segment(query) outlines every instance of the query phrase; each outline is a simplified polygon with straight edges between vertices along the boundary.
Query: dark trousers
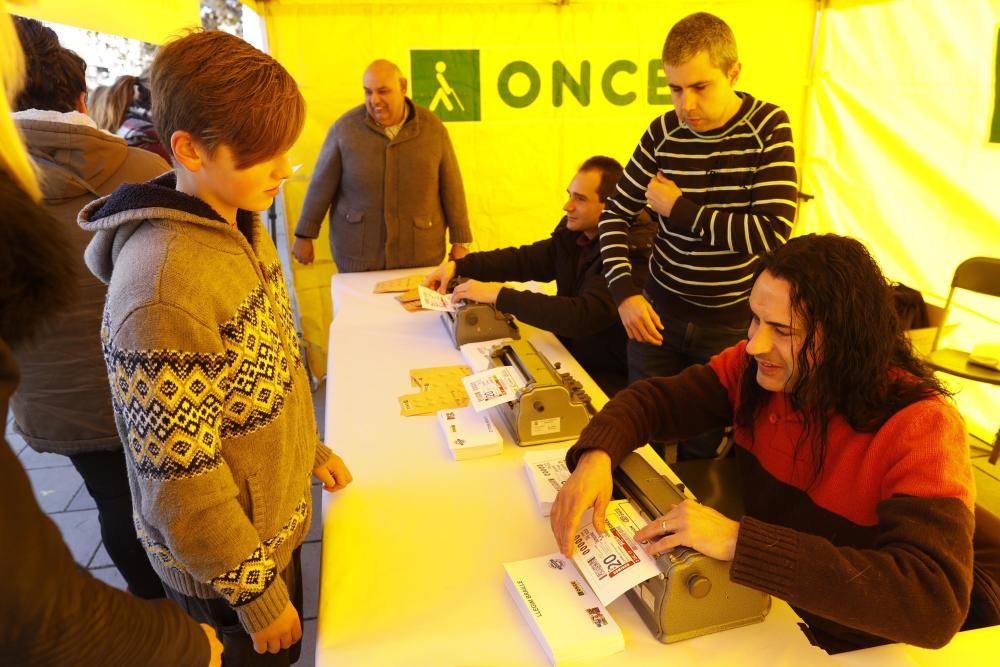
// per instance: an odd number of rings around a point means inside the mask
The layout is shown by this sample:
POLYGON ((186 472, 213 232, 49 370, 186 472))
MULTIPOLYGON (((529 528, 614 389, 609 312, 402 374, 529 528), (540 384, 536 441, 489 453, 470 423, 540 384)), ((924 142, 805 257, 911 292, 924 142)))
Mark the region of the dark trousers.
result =
MULTIPOLYGON (((670 317, 664 313, 651 301, 663 324, 663 343, 660 347, 629 340, 627 349, 630 383, 643 378, 675 375, 692 365, 706 363, 712 356, 746 338, 748 326, 703 326, 670 317)), ((724 434, 724 428, 717 431, 711 431, 678 443, 677 460, 714 458, 724 434)))
POLYGON ((131 593, 143 599, 163 598, 165 594, 161 581, 151 566, 146 553, 138 540, 133 519, 132 501, 123 449, 71 455, 69 459, 82 478, 87 489, 97 506, 102 539, 109 556, 123 577, 131 593))
MULTIPOLYGON (((233 608, 220 598, 207 600, 184 595, 165 585, 168 598, 172 599, 197 622, 208 624, 215 628, 223 645, 223 667, 287 667, 298 661, 301 651, 301 641, 275 654, 267 653, 259 654, 254 650, 252 637, 243 629, 233 608)), ((300 554, 300 547, 293 552, 291 562, 280 575, 286 584, 291 600, 301 620, 303 616, 303 599, 300 554)))

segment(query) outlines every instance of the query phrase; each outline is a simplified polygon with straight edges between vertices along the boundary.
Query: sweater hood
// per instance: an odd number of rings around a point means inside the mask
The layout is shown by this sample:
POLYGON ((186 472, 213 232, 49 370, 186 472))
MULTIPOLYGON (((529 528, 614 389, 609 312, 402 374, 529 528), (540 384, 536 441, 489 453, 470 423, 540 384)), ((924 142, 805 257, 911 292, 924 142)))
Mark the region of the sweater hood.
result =
MULTIPOLYGON (((147 221, 164 220, 192 224, 230 233, 231 229, 225 219, 203 200, 176 190, 176 174, 171 171, 145 183, 122 185, 109 195, 93 201, 81 210, 78 217, 80 227, 95 234, 85 253, 85 261, 91 272, 105 283, 109 283, 118 256, 135 232, 147 221)), ((254 218, 254 213, 240 209, 237 214, 237 222, 241 229, 248 229, 254 218)))
POLYGON ((75 112, 64 113, 32 109, 12 114, 15 122, 23 136, 31 157, 41 166, 45 174, 40 184, 46 204, 54 205, 86 195, 97 196, 102 185, 115 175, 125 162, 128 154, 128 146, 124 139, 99 129, 88 116, 75 112))

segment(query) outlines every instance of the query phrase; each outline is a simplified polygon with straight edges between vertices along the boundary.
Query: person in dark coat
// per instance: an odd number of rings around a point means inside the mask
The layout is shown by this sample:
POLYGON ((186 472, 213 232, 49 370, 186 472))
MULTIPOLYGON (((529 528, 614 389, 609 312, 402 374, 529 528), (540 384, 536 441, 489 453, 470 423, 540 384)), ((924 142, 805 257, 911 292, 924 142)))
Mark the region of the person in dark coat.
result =
MULTIPOLYGON (((615 160, 604 156, 594 156, 583 163, 567 188, 568 198, 563 207, 565 214, 549 237, 529 245, 472 253, 456 261, 448 261, 426 277, 424 284, 445 293, 454 275, 471 278, 455 287, 453 298, 493 304, 502 312, 513 315, 520 321, 555 333, 587 372, 609 396, 625 385, 627 376, 626 335, 601 269, 600 247, 597 241, 598 223, 606 199, 614 190, 624 168, 615 160), (557 291, 555 296, 514 288, 495 281, 549 281, 556 280, 557 291)), ((627 245, 635 267, 646 267, 654 230, 647 218, 646 224, 635 224, 622 242, 627 245)), ((632 278, 640 290, 646 275, 638 270, 632 278)))
MULTIPOLYGON (((24 666, 67 664, 100 667, 130 664, 166 666, 220 666, 222 647, 211 626, 200 626, 171 601, 145 601, 108 586, 77 565, 53 521, 43 513, 34 496, 29 480, 5 438, 0 440, 0 574, 0 664, 24 666)), ((42 197, 32 165, 11 117, 11 107, 23 76, 24 58, 9 16, 0 0, 0 82, 12 89, 0 90, 0 273, 0 424, 6 424, 9 402, 19 383, 19 370, 12 350, 28 343, 76 298, 71 243, 37 203, 42 197)))

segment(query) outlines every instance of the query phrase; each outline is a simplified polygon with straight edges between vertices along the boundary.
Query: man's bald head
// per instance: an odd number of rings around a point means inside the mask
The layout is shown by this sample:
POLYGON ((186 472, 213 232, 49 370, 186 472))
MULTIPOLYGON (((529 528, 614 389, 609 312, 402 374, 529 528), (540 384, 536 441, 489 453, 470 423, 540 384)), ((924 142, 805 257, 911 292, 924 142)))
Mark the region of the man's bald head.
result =
POLYGON ((365 96, 365 105, 370 116, 380 125, 384 127, 400 124, 405 116, 405 97, 407 89, 407 82, 398 66, 390 61, 383 59, 378 59, 369 64, 363 76, 363 84, 365 96))

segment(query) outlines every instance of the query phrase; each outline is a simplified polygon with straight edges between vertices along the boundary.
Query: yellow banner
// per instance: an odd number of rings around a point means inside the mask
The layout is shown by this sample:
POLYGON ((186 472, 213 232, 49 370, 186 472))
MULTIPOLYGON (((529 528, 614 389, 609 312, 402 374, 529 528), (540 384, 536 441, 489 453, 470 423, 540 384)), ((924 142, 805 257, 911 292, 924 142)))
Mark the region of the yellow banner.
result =
MULTIPOLYGON (((546 3, 271 3, 259 5, 267 22, 271 51, 299 81, 310 107, 306 127, 293 157, 305 166, 286 188, 289 222, 293 227, 323 138, 337 116, 363 101, 361 75, 371 59, 386 58, 396 62, 410 80, 410 96, 446 120, 464 178, 476 249, 487 249, 530 242, 546 236, 561 218, 566 187, 579 163, 594 154, 606 154, 625 163, 651 120, 670 107, 659 59, 666 33, 675 21, 694 11, 711 11, 723 17, 735 30, 744 68, 738 88, 784 107, 796 128, 801 119, 816 3, 811 0, 772 0, 768 2, 573 2, 562 6, 546 3)), ((316 246, 319 261, 311 267, 296 266, 294 278, 309 342, 325 347, 330 313, 328 282, 333 270, 324 229, 316 246)), ((325 367, 317 357, 313 368, 325 367)))
POLYGON ((141 2, 118 0, 101 0, 97 2, 86 2, 79 0, 35 0, 22 2, 7 3, 11 13, 38 19, 159 44, 174 36, 181 35, 185 29, 201 26, 199 0, 158 0, 154 2, 141 2))

